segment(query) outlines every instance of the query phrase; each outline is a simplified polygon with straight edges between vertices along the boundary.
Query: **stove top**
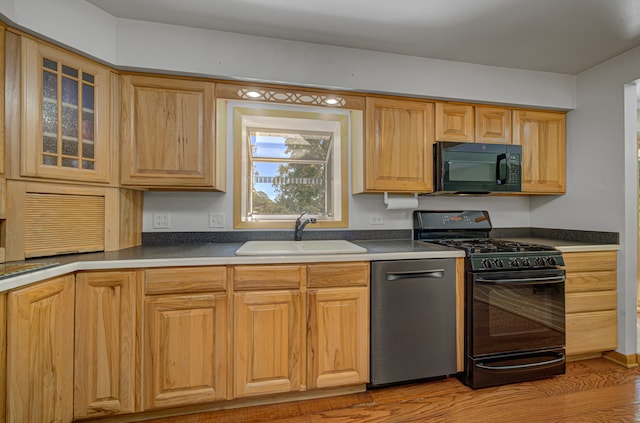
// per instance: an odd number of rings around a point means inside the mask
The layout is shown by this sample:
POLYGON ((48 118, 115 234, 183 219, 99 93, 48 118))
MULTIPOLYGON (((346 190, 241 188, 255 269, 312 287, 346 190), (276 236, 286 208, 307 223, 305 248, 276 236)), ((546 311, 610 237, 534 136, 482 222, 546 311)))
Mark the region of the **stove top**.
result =
POLYGON ((466 252, 468 268, 472 270, 515 270, 556 268, 564 265, 562 253, 551 246, 545 245, 525 243, 507 240, 489 238, 489 234, 492 227, 488 213, 484 211, 419 211, 414 211, 414 239, 460 249, 466 252))
POLYGON ((545 245, 525 243, 514 241, 487 238, 488 239, 449 239, 429 240, 432 242, 447 246, 465 250, 468 255, 475 254, 502 252, 534 252, 555 251, 554 247, 545 245))

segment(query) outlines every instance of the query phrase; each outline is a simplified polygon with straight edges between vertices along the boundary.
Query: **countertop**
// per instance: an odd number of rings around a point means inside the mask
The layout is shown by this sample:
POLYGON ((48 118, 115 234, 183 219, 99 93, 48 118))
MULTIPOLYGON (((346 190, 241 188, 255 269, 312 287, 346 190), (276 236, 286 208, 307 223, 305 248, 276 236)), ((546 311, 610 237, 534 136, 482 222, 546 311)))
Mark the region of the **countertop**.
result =
MULTIPOLYGON (((434 244, 410 240, 351 241, 367 249, 367 253, 347 254, 283 255, 265 256, 236 256, 235 252, 243 242, 187 244, 179 244, 163 246, 141 246, 110 252, 78 254, 32 259, 26 262, 53 263, 57 265, 26 273, 0 279, 0 292, 16 288, 46 279, 78 271, 87 270, 132 269, 158 267, 252 264, 369 261, 464 257, 463 251, 434 244)), ((609 251, 619 250, 618 244, 594 244, 586 242, 572 241, 543 238, 508 238, 512 241, 550 245, 564 252, 609 251)))
POLYGON ((243 243, 223 243, 185 244, 166 246, 141 246, 110 252, 78 254, 32 259, 27 262, 50 263, 58 263, 55 266, 11 277, 0 279, 0 292, 23 286, 46 279, 82 270, 99 270, 183 266, 289 263, 307 263, 392 260, 465 257, 463 251, 438 245, 409 240, 377 240, 373 241, 352 241, 367 249, 367 253, 347 254, 284 255, 270 256, 236 256, 235 252, 243 243))
POLYGON ((618 244, 594 244, 585 242, 554 239, 542 238, 532 238, 524 237, 522 238, 507 238, 511 241, 526 243, 548 245, 554 247, 563 252, 577 252, 600 251, 616 251, 620 248, 618 244))

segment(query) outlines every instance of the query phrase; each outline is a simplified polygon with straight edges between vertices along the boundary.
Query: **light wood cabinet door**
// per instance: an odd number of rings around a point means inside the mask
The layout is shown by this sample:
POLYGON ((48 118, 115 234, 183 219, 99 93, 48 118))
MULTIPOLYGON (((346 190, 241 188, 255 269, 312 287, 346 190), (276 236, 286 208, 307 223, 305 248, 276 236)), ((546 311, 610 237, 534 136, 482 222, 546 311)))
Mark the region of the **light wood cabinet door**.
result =
POLYGON ((73 395, 74 277, 71 275, 52 279, 10 292, 7 300, 7 422, 13 423, 62 422, 70 422, 73 417, 73 395))
POLYGON ((215 189, 216 185, 214 174, 214 116, 214 84, 210 82, 157 77, 125 75, 122 79, 122 108, 121 183, 126 186, 149 187, 200 188, 215 189))
POLYGON ((416 101, 376 98, 368 97, 366 101, 366 132, 364 153, 365 167, 365 192, 433 192, 433 179, 434 107, 432 103, 416 101))
POLYGON ((532 194, 559 194, 565 192, 566 178, 566 136, 565 123, 566 117, 564 113, 552 112, 513 110, 513 144, 518 144, 522 146, 522 192, 532 194))
POLYGON ((478 106, 475 106, 475 124, 476 122, 475 142, 482 143, 495 143, 512 144, 512 110, 507 108, 500 107, 478 106))
POLYGON ((474 106, 463 104, 441 103, 436 103, 435 108, 435 117, 436 141, 474 142, 475 132, 474 106))
POLYGON ((301 342, 302 334, 301 295, 299 291, 257 291, 235 293, 234 320, 234 359, 234 397, 242 397, 296 391, 300 390, 303 361, 301 355, 301 342))
MULTIPOLYGON (((111 75, 107 68, 60 49, 22 37, 20 50, 22 104, 20 108, 21 130, 20 176, 89 182, 107 183, 111 181, 112 155, 110 125, 110 93, 111 75)), ((8 68, 8 81, 16 80, 15 67, 8 68)), ((17 122, 10 120, 9 131, 15 134, 13 127, 17 122)), ((8 83, 10 92, 17 89, 17 84, 8 83)))
POLYGON ((7 367, 6 369, 7 362, 6 357, 7 359, 7 328, 6 324, 7 320, 7 312, 6 307, 7 293, 5 292, 0 293, 0 422, 5 422, 6 416, 7 376, 7 367))
POLYGON ((308 337, 307 358, 308 384, 310 389, 342 386, 368 382, 369 378, 369 300, 368 289, 363 287, 352 288, 331 288, 308 291, 308 337))
POLYGON ((136 344, 136 334, 140 332, 138 315, 141 307, 141 282, 138 277, 139 273, 134 271, 106 271, 104 272, 79 272, 76 277, 76 310, 75 343, 74 400, 74 418, 96 417, 120 413, 130 413, 136 411, 135 402, 135 389, 136 359, 139 355, 139 348, 136 344))
POLYGON ((566 276, 565 288, 566 304, 566 353, 570 356, 603 352, 617 349, 617 251, 596 251, 594 252, 584 252, 564 253, 566 276))
POLYGON ((203 293, 201 294, 173 295, 146 297, 144 301, 144 334, 142 387, 143 397, 143 406, 144 410, 216 401, 226 399, 227 345, 227 293, 203 293))

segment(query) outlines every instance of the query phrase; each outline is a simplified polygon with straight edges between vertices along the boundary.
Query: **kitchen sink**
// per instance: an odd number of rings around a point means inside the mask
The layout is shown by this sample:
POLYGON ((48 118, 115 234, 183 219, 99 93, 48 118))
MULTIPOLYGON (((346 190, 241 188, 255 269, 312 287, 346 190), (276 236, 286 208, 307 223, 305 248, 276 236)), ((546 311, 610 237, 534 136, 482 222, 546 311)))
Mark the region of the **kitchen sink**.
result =
POLYGON ((236 251, 236 255, 245 256, 274 255, 300 255, 323 254, 343 254, 366 253, 367 249, 354 244, 348 241, 342 240, 308 240, 304 241, 247 241, 236 251))

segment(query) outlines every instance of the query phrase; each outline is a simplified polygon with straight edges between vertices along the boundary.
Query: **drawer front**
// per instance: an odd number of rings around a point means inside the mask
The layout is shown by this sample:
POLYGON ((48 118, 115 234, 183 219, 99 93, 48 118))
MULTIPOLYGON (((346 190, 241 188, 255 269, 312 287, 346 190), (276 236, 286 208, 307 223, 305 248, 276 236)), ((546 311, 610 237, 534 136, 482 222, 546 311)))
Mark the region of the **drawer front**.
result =
POLYGON ((616 290, 617 286, 617 278, 616 271, 603 271, 599 272, 589 272, 567 273, 566 276, 565 289, 567 293, 580 292, 599 291, 616 290))
POLYGON ((598 312, 568 314, 566 317, 566 354, 571 355, 584 354, 614 350, 617 346, 617 315, 616 311, 602 311, 598 312))
POLYGON ((598 252, 563 253, 565 264, 566 273, 575 272, 608 271, 615 271, 617 264, 617 251, 602 251, 598 252))
POLYGON ((308 270, 308 286, 315 288, 349 286, 368 286, 369 282, 369 262, 356 262, 354 263, 332 263, 316 265, 309 265, 308 270))
POLYGON ((199 292, 226 291, 226 266, 203 266, 201 267, 182 267, 150 269, 145 270, 145 294, 151 295, 160 294, 199 292))
POLYGON ((566 303, 565 307, 566 313, 573 313, 595 311, 614 310, 615 312, 617 305, 617 295, 616 291, 602 291, 598 292, 576 293, 570 293, 566 294, 566 303))
POLYGON ((283 289, 299 289, 301 281, 305 280, 305 274, 306 266, 290 265, 250 265, 246 266, 235 266, 233 274, 235 290, 260 290, 283 289))

